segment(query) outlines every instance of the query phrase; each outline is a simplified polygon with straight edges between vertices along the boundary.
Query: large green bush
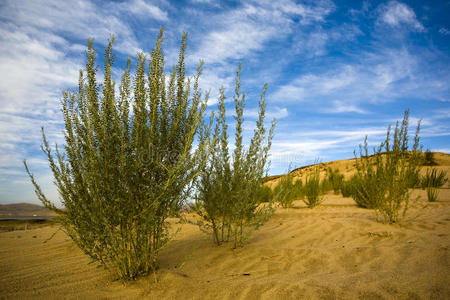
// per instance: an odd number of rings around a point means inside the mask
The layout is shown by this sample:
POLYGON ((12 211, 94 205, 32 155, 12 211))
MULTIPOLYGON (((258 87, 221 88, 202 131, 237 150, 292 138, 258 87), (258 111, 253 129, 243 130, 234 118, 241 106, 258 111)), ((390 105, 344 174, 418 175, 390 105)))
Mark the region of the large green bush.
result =
POLYGON ((409 150, 408 143, 409 139, 408 134, 408 127, 409 111, 407 110, 401 123, 397 122, 393 134, 391 132, 391 126, 388 127, 386 138, 379 147, 375 148, 372 156, 369 156, 366 136, 364 146, 360 146, 360 156, 356 161, 357 174, 355 178, 352 195, 359 206, 370 208, 375 208, 384 222, 391 223, 398 222, 408 209, 410 200, 410 193, 409 188, 416 184, 419 172, 421 154, 420 150, 419 141, 420 121, 417 126, 413 147, 409 150))
POLYGON ((198 181, 195 209, 202 219, 199 223, 201 228, 211 231, 216 244, 232 240, 235 248, 242 245, 253 229, 257 228, 267 221, 272 212, 272 203, 262 204, 260 197, 263 192, 263 179, 267 175, 268 155, 271 144, 275 123, 274 119, 270 131, 266 132, 264 125, 265 111, 265 93, 267 85, 265 85, 259 104, 259 117, 256 123, 256 128, 247 150, 243 143, 243 117, 245 98, 240 92, 240 78, 241 64, 237 73, 234 102, 236 126, 235 131, 235 146, 231 160, 230 156, 226 118, 224 89, 221 87, 219 102, 219 113, 215 121, 215 128, 210 140, 210 145, 212 154, 198 181))
POLYGON ((206 106, 206 100, 202 101, 198 86, 202 62, 193 80, 194 84, 191 91, 191 79, 186 79, 185 72, 184 55, 186 44, 186 33, 182 38, 178 64, 174 67, 170 77, 166 78, 164 67, 164 55, 161 49, 163 33, 161 29, 155 48, 151 51, 149 60, 142 52, 138 56, 133 77, 131 73, 131 61, 129 60, 117 91, 111 74, 114 57, 112 53, 113 37, 105 51, 103 83, 97 82, 96 52, 93 48, 93 41, 89 39, 85 70, 80 71, 78 92, 64 92, 62 107, 65 126, 65 144, 61 153, 56 147, 56 156, 51 150, 43 130, 43 150, 47 156, 65 210, 60 210, 45 196, 24 162, 38 197, 46 207, 57 212, 66 232, 82 251, 123 279, 132 279, 155 270, 159 251, 169 239, 167 217, 180 207, 189 184, 205 165, 208 129, 203 127, 202 117, 206 106), (194 150, 193 143, 197 136, 198 145, 194 150))

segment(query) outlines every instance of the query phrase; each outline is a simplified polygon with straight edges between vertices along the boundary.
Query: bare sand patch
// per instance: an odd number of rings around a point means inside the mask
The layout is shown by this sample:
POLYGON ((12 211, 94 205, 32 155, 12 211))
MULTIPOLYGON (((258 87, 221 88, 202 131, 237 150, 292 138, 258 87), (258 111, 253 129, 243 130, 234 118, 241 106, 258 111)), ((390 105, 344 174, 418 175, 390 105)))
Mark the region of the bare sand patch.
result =
POLYGON ((30 298, 135 299, 285 299, 306 298, 317 299, 346 298, 381 299, 385 298, 418 299, 449 299, 450 292, 450 189, 442 189, 438 203, 427 203, 425 191, 415 190, 413 194, 422 196, 405 221, 397 225, 387 225, 376 222, 373 211, 357 207, 351 199, 329 194, 322 206, 309 210, 299 200, 292 209, 278 209, 270 221, 251 237, 245 247, 233 250, 231 243, 218 247, 194 225, 174 223, 174 227, 181 227, 181 232, 161 251, 160 268, 157 273, 127 284, 115 281, 107 271, 89 263, 89 258, 80 251, 62 231, 57 232, 54 238, 44 243, 58 228, 48 227, 0 233, 0 298, 30 298))

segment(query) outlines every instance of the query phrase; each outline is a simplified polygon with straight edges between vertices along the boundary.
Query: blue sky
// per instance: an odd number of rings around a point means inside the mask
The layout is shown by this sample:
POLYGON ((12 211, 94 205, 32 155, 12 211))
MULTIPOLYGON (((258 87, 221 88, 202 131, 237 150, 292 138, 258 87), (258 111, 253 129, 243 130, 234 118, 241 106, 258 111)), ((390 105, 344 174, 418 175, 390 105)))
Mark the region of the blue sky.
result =
MULTIPOLYGON (((168 68, 175 63, 182 32, 188 31, 187 68, 192 75, 200 59, 206 60, 200 86, 204 91, 211 90, 210 109, 214 109, 219 88, 224 85, 230 100, 234 89, 234 78, 239 62, 243 63, 242 88, 247 94, 245 136, 252 134, 257 112, 256 106, 264 83, 268 83, 267 101, 269 118, 276 117, 278 122, 273 143, 271 174, 284 173, 288 167, 308 164, 317 159, 324 161, 351 158, 354 150, 367 133, 371 144, 379 143, 385 134, 387 125, 401 118, 405 109, 411 109, 411 131, 419 119, 423 119, 422 144, 434 151, 450 153, 450 1, 289 1, 216 1, 212 0, 156 1, 133 0, 127 1, 61 1, 57 0, 39 1, 5 0, 0 5, 0 203, 25 202, 38 203, 22 165, 25 157, 50 199, 58 199, 45 158, 39 148, 41 143, 40 126, 45 126, 50 141, 62 144, 62 122, 59 103, 62 90, 76 88, 79 69, 83 66, 87 37, 94 37, 100 65, 104 47, 111 33, 118 37, 114 47, 117 59, 113 74, 118 79, 127 56, 134 58, 137 51, 150 52, 161 25, 166 29, 164 45, 168 68)), ((232 124, 232 102, 227 106, 232 124)))

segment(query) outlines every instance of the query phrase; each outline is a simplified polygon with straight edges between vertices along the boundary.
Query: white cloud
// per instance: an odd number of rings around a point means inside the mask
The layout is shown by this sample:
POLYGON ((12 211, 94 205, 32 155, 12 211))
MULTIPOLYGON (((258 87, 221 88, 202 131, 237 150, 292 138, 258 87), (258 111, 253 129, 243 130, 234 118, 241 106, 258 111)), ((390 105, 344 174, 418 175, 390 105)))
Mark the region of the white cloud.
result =
POLYGON ((301 24, 308 24, 312 22, 323 21, 325 16, 332 12, 335 8, 333 2, 329 1, 314 1, 315 6, 310 6, 303 4, 298 3, 291 1, 265 1, 271 4, 273 9, 277 9, 289 15, 296 15, 301 17, 301 24))
POLYGON ((322 72, 308 73, 295 77, 289 82, 281 86, 273 93, 269 95, 270 99, 282 103, 286 102, 335 103, 334 101, 344 101, 348 105, 354 105, 370 103, 383 103, 408 97, 448 101, 448 88, 446 74, 436 75, 423 71, 427 67, 418 56, 405 49, 391 49, 381 48, 374 52, 360 54, 355 62, 329 67, 322 72))
POLYGON ((347 104, 345 101, 336 100, 332 101, 333 106, 330 108, 325 109, 326 112, 333 113, 351 113, 365 114, 369 113, 364 109, 360 108, 353 104, 347 104))
POLYGON ((347 87, 358 79, 353 66, 345 65, 341 69, 323 74, 318 75, 312 74, 308 74, 302 75, 289 83, 279 88, 275 93, 270 96, 274 101, 284 102, 295 101, 305 101, 310 100, 321 95, 328 95, 339 89, 347 87))
POLYGON ((272 164, 278 172, 286 170, 290 163, 299 164, 313 163, 317 158, 328 160, 329 158, 327 153, 340 153, 344 155, 343 159, 352 157, 352 149, 349 149, 349 145, 354 146, 355 150, 359 144, 363 142, 365 136, 369 135, 369 145, 377 145, 383 139, 386 132, 386 128, 364 128, 357 130, 317 130, 302 132, 276 133, 271 150, 271 156, 272 164))
POLYGON ((24 32, 13 26, 7 28, 0 28, 0 100, 2 104, 0 112, 40 114, 52 119, 52 114, 59 108, 58 99, 61 95, 61 91, 64 87, 71 86, 77 83, 78 71, 81 65, 77 59, 69 58, 66 52, 70 51, 65 41, 50 33, 44 34, 40 37, 35 37, 30 33, 24 32))
MULTIPOLYGON (((60 100, 62 90, 75 87, 78 81, 78 71, 83 65, 85 45, 80 45, 89 37, 94 37, 98 43, 106 44, 111 33, 118 37, 114 48, 125 54, 135 54, 139 47, 133 32, 119 17, 120 10, 116 8, 101 8, 91 1, 85 0, 64 1, 50 0, 48 1, 3 1, 0 13, 2 24, 0 29, 0 190, 5 191, 0 194, 1 201, 33 201, 35 198, 23 168, 22 161, 25 157, 29 160, 30 168, 39 176, 40 182, 52 195, 57 195, 47 165, 42 163, 43 156, 40 152, 41 137, 40 128, 44 124, 48 139, 53 144, 62 142, 62 120, 60 112, 60 100)), ((133 3, 139 5, 143 13, 156 15, 162 12, 138 0, 133 3)), ((160 18, 165 16, 161 13, 160 18)))
POLYGON ((0 16, 12 24, 16 24, 23 32, 32 33, 36 38, 42 33, 52 33, 62 39, 62 34, 67 34, 74 38, 85 40, 89 37, 94 37, 98 43, 106 44, 110 34, 115 34, 117 38, 117 42, 114 48, 118 51, 128 54, 135 55, 140 48, 133 32, 128 25, 121 20, 118 14, 121 11, 114 6, 109 8, 99 7, 94 3, 88 0, 83 0, 61 1, 57 0, 39 1, 10 1, 5 1, 4 6, 0 12, 0 16))
POLYGON ((155 5, 148 3, 143 0, 133 0, 130 2, 123 2, 116 5, 121 10, 130 12, 138 16, 143 17, 151 17, 160 21, 167 21, 169 20, 167 12, 161 9, 155 5))
MULTIPOLYGON (((321 22, 334 8, 334 4, 329 1, 318 1, 312 6, 302 4, 298 4, 289 0, 283 1, 253 1, 242 4, 244 6, 213 17, 218 21, 217 27, 207 33, 201 42, 196 53, 191 56, 191 62, 197 62, 198 58, 204 58, 207 64, 216 63, 223 63, 228 59, 241 59, 249 54, 253 51, 257 51, 263 47, 269 40, 276 40, 291 32, 294 22, 292 17, 296 17, 300 18, 300 23, 304 25, 314 22, 321 22)), ((207 16, 209 20, 212 16, 207 16)))
POLYGON ((391 1, 385 5, 380 6, 380 11, 381 13, 379 19, 380 22, 383 22, 393 27, 399 27, 405 25, 410 27, 417 31, 425 31, 424 26, 418 21, 414 10, 407 5, 403 3, 395 1, 391 1))
POLYGON ((450 30, 448 30, 448 29, 444 27, 439 29, 439 33, 440 33, 444 35, 450 35, 450 30))
POLYGON ((190 2, 195 3, 197 3, 206 4, 204 3, 211 4, 216 2, 213 0, 190 0, 190 2))
POLYGON ((296 34, 292 38, 292 43, 295 57, 301 56, 308 58, 313 58, 326 55, 330 49, 336 51, 339 47, 352 42, 359 36, 364 34, 355 24, 344 24, 342 25, 332 27, 334 28, 325 29, 319 26, 309 30, 296 30, 296 34))

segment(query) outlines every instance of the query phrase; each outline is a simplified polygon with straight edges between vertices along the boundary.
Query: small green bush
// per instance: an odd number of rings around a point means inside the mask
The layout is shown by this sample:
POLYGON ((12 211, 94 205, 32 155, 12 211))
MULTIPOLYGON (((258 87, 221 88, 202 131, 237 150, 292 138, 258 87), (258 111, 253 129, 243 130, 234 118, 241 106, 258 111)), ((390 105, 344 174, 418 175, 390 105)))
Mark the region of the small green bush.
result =
POLYGON ((354 175, 347 180, 343 180, 343 181, 341 185, 341 193, 343 197, 353 197, 354 193, 355 195, 356 185, 356 180, 358 180, 358 176, 356 175, 354 175))
POLYGON ((259 191, 258 198, 261 204, 262 203, 270 203, 272 202, 274 197, 272 189, 268 186, 266 185, 262 185, 260 190, 259 191))
POLYGON ((310 208, 312 208, 320 204, 323 200, 322 193, 323 191, 321 187, 320 174, 319 166, 317 164, 307 175, 303 189, 304 194, 305 198, 303 200, 306 205, 310 208))
POLYGON ((353 186, 351 180, 345 180, 342 182, 341 189, 341 193, 343 197, 352 197, 353 191, 353 186))
POLYGON ((435 187, 427 187, 426 190, 427 194, 427 198, 429 202, 433 202, 437 201, 437 200, 439 193, 439 189, 435 187))
POLYGON ((265 110, 265 95, 267 83, 264 87, 259 103, 259 115, 254 133, 247 150, 243 146, 243 116, 245 96, 240 94, 240 77, 241 65, 240 63, 236 78, 235 97, 234 96, 236 125, 235 134, 235 145, 232 160, 230 156, 226 119, 224 87, 221 87, 219 101, 219 113, 216 119, 212 116, 210 121, 210 125, 215 121, 214 133, 208 138, 211 154, 207 164, 197 181, 196 205, 193 206, 202 219, 198 224, 200 228, 212 233, 214 241, 217 245, 232 240, 235 247, 242 246, 252 231, 258 228, 268 220, 273 212, 272 202, 261 204, 261 195, 264 191, 263 180, 267 176, 268 156, 275 126, 275 118, 269 133, 264 126, 265 110))
POLYGON ((363 208, 368 208, 370 209, 377 208, 385 195, 385 179, 383 171, 383 165, 381 153, 381 149, 378 150, 379 153, 371 157, 369 156, 368 151, 367 137, 366 136, 363 147, 360 146, 360 158, 356 160, 357 174, 352 178, 351 187, 351 195, 357 205, 363 208))
POLYGON ((433 168, 427 170, 426 174, 422 177, 420 182, 423 189, 430 187, 439 188, 443 186, 447 181, 448 180, 446 172, 442 170, 438 172, 437 168, 433 168))
POLYGON ((326 177, 320 182, 320 190, 322 194, 325 194, 333 190, 333 186, 331 181, 326 177))
POLYGON ((274 189, 274 200, 278 203, 284 208, 288 208, 293 207, 294 201, 302 197, 302 180, 297 180, 294 182, 292 173, 288 173, 287 175, 281 177, 280 181, 274 189))
POLYGON ((324 179, 324 182, 328 182, 331 187, 331 188, 336 195, 340 193, 344 179, 344 175, 339 172, 339 169, 337 169, 333 170, 330 166, 327 170, 327 176, 325 181, 324 179))
POLYGON ((420 184, 423 189, 426 189, 427 194, 427 198, 429 202, 436 202, 439 194, 439 188, 443 186, 448 180, 446 172, 442 170, 438 172, 439 171, 435 168, 431 168, 433 169, 428 169, 426 173, 421 179, 420 184))
POLYGON ((427 166, 436 166, 437 164, 434 158, 434 153, 427 149, 424 153, 423 161, 422 165, 427 166))

